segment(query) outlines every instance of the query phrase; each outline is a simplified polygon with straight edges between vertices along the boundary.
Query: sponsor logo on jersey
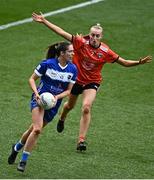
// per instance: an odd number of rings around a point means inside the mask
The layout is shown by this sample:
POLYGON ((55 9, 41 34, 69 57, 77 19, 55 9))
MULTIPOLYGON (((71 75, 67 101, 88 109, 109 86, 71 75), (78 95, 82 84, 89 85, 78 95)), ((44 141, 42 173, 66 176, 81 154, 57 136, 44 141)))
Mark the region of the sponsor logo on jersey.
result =
POLYGON ((69 72, 60 72, 56 70, 52 69, 47 69, 46 74, 46 75, 52 79, 52 80, 56 80, 64 82, 70 82, 71 78, 72 80, 73 74, 69 72))

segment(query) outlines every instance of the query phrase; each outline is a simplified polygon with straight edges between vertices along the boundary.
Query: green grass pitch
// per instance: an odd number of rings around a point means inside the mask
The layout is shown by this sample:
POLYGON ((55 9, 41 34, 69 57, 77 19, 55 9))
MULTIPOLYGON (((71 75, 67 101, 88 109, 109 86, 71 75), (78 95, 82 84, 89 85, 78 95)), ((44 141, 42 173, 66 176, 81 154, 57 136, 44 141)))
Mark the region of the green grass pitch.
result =
MULTIPOLYGON (((76 145, 79 127, 79 121, 81 110, 81 98, 79 98, 77 105, 74 110, 70 113, 66 122, 64 133, 60 134, 56 133, 56 126, 59 115, 44 130, 40 136, 38 142, 29 159, 25 173, 21 173, 16 170, 17 163, 11 166, 7 164, 7 160, 12 143, 16 142, 24 131, 31 124, 31 114, 29 108, 29 102, 31 95, 31 91, 28 84, 28 80, 35 67, 45 56, 46 47, 56 41, 63 39, 49 30, 42 25, 33 22, 13 27, 0 31, 0 129, 0 178, 3 179, 141 179, 154 179, 154 72, 154 63, 138 66, 131 68, 125 68, 116 64, 106 64, 102 72, 104 79, 92 109, 92 119, 90 128, 87 137, 88 144, 86 153, 76 153, 76 145)), ((105 0, 103 2, 50 17, 47 18, 61 27, 71 33, 87 34, 90 26, 96 23, 100 23, 104 29, 104 36, 103 41, 122 57, 128 59, 137 59, 150 54, 154 57, 154 15, 153 11, 154 7, 154 0, 105 0)), ((0 25, 30 17, 33 11, 44 13, 82 2, 84 0, 43 0, 0 0, 0 25)), ((18 162, 21 154, 18 155, 17 162, 18 162)))

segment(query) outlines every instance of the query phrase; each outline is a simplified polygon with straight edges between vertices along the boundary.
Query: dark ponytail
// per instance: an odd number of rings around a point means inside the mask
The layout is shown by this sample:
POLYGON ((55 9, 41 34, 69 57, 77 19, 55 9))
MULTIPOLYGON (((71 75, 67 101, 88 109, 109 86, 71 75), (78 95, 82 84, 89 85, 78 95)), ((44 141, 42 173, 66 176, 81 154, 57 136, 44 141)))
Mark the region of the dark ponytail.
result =
POLYGON ((65 52, 68 48, 68 46, 72 43, 68 42, 58 42, 60 43, 56 43, 54 44, 49 46, 48 49, 46 56, 46 59, 55 58, 59 57, 60 56, 60 52, 65 52))
POLYGON ((48 47, 48 50, 46 55, 46 59, 55 58, 56 56, 56 48, 58 45, 58 43, 54 44, 53 44, 48 47))

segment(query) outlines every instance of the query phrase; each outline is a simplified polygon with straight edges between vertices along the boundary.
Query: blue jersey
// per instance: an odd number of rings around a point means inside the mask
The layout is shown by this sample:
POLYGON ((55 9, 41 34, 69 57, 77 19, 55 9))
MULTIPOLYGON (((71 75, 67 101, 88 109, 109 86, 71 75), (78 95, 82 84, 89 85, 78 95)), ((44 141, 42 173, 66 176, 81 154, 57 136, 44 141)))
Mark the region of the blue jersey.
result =
POLYGON ((77 69, 75 65, 71 62, 69 60, 65 67, 61 66, 58 60, 59 59, 49 59, 41 62, 36 68, 34 72, 39 76, 41 77, 41 80, 38 89, 39 94, 41 94, 44 92, 49 92, 55 95, 59 94, 67 90, 69 82, 70 83, 75 83, 76 78, 77 74, 77 69))
MULTIPOLYGON (((69 83, 75 83, 76 78, 77 74, 77 69, 75 65, 72 62, 68 61, 65 67, 61 66, 58 60, 59 59, 46 59, 48 60, 43 60, 36 68, 34 71, 39 77, 41 77, 40 83, 37 89, 38 89, 38 93, 41 94, 44 92, 49 92, 55 95, 59 94, 67 90, 69 83)), ((57 113, 61 103, 62 99, 59 99, 56 104, 56 106, 48 110, 45 110, 44 116, 44 120, 48 122, 50 122, 54 117, 57 113)), ((34 93, 32 94, 31 103, 31 110, 34 108, 39 106, 35 98, 34 93)))

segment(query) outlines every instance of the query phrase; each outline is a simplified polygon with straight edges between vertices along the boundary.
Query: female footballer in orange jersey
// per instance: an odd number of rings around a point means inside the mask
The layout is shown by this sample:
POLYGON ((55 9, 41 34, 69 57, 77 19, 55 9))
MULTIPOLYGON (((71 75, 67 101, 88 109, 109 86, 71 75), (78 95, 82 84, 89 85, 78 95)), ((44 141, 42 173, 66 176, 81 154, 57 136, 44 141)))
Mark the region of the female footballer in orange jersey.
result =
POLYGON ((103 37, 103 28, 98 24, 91 27, 90 31, 88 36, 77 35, 73 35, 65 31, 56 25, 50 22, 44 18, 42 14, 40 15, 33 13, 32 16, 34 21, 41 23, 45 25, 50 29, 59 35, 72 42, 75 51, 73 52, 75 53, 73 61, 76 65, 78 69, 78 73, 77 80, 72 89, 71 94, 68 101, 64 104, 63 109, 60 120, 57 125, 57 131, 62 132, 64 128, 64 122, 68 113, 75 105, 79 94, 82 94, 83 98, 82 99, 82 112, 80 122, 79 136, 77 146, 77 150, 82 151, 86 150, 85 138, 90 124, 91 118, 91 108, 94 101, 96 97, 97 90, 102 80, 101 71, 105 63, 111 63, 115 62, 123 66, 128 67, 144 64, 150 62, 152 59, 151 55, 135 61, 133 60, 126 60, 121 57, 110 49, 107 45, 101 42, 101 38, 103 37))

